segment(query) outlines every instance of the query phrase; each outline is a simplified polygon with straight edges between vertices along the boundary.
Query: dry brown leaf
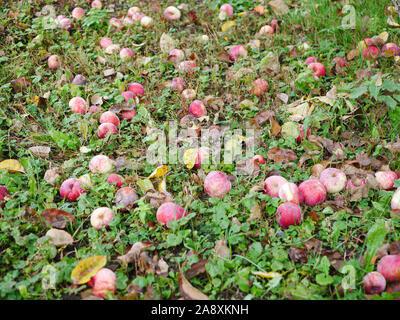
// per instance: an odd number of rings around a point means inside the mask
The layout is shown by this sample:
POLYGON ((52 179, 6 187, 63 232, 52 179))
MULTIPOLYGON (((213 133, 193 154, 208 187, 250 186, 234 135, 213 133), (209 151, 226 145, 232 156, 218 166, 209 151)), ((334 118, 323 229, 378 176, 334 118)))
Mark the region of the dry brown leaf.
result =
POLYGON ((47 158, 49 155, 50 151, 50 147, 44 146, 33 146, 35 147, 30 147, 29 150, 35 155, 43 158, 47 158))
POLYGON ((254 119, 259 126, 262 126, 265 122, 269 120, 275 116, 275 112, 271 110, 268 110, 260 112, 259 113, 255 115, 254 119))
POLYGON ((160 39, 160 48, 163 53, 168 54, 169 54, 169 52, 175 48, 175 41, 172 37, 165 33, 163 33, 160 39))
POLYGON ((285 2, 286 1, 280 0, 275 0, 268 2, 268 4, 272 11, 277 15, 283 15, 288 13, 289 12, 289 8, 285 2))
MULTIPOLYGON (((261 210, 261 206, 257 203, 256 203, 251 207, 250 212, 250 216, 247 220, 247 222, 261 218, 262 214, 261 210)), ((264 184, 262 187, 262 192, 264 189, 264 184)))
POLYGON ((136 242, 125 255, 117 257, 117 259, 121 261, 125 264, 133 263, 137 263, 139 260, 141 252, 145 249, 149 247, 153 246, 153 244, 146 242, 136 242))
POLYGON ((207 259, 202 259, 204 260, 200 260, 200 261, 193 264, 191 266, 185 273, 185 277, 190 280, 198 275, 203 273, 207 271, 206 270, 205 265, 210 261, 207 259))
POLYGON ((226 242, 224 238, 221 239, 217 241, 216 242, 215 248, 214 248, 218 256, 222 258, 226 258, 230 259, 231 254, 230 249, 226 246, 226 242))
POLYGON ((304 264, 308 262, 306 250, 304 248, 296 247, 290 247, 289 250, 289 255, 290 259, 296 263, 299 263, 304 264))
POLYGON ((47 231, 46 236, 48 236, 53 244, 57 247, 60 247, 69 245, 73 244, 73 239, 71 235, 67 232, 63 230, 55 229, 51 229, 47 231))
POLYGON ((68 222, 69 222, 73 223, 75 219, 73 215, 65 211, 54 208, 50 209, 43 210, 41 214, 40 213, 41 218, 53 228, 64 229, 67 223, 68 222))
POLYGON ((209 297, 204 294, 199 290, 192 286, 190 282, 186 279, 183 273, 183 270, 180 270, 179 275, 178 273, 179 292, 182 297, 186 300, 209 300, 209 297))
POLYGON ((232 61, 230 58, 229 54, 227 52, 223 51, 224 52, 220 52, 217 56, 217 60, 229 63, 233 62, 232 61))
POLYGON ((281 127, 277 121, 272 117, 270 118, 271 130, 272 134, 275 136, 279 134, 281 130, 281 127))
POLYGON ((28 80, 24 77, 20 77, 11 81, 11 84, 15 92, 24 92, 28 85, 29 86, 31 84, 29 80, 28 80))
POLYGON ((268 159, 272 160, 276 162, 287 162, 298 159, 297 158, 297 157, 293 150, 289 149, 282 149, 277 147, 273 147, 275 148, 270 149, 267 154, 268 159))

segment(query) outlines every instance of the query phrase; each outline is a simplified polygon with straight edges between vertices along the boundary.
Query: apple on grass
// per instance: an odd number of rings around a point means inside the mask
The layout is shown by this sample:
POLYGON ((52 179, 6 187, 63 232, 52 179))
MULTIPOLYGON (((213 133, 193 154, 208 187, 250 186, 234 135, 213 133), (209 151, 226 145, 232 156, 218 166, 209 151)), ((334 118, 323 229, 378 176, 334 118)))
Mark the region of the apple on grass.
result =
POLYGON ((379 294, 383 292, 385 290, 386 286, 386 280, 384 276, 380 273, 375 271, 367 274, 363 277, 362 281, 362 285, 364 288, 366 293, 369 294, 379 294))
POLYGON ((82 188, 81 183, 78 179, 74 178, 69 178, 62 183, 59 190, 61 197, 62 197, 70 201, 77 201, 77 200, 81 194, 87 192, 82 188))
POLYGON ((326 190, 330 193, 334 193, 342 191, 345 187, 347 182, 347 178, 344 172, 338 169, 334 168, 327 168, 321 172, 319 179, 321 183, 325 186, 326 190))
POLYGON ((204 189, 207 194, 211 197, 222 197, 231 190, 231 183, 227 177, 223 172, 219 171, 212 171, 207 174, 207 175, 204 181, 204 189))
POLYGON ((264 189, 265 193, 274 198, 280 197, 279 196, 279 191, 282 186, 288 182, 285 178, 281 176, 275 175, 276 176, 271 176, 265 179, 264 184, 264 189))
POLYGON ((109 223, 110 223, 114 216, 114 213, 112 209, 105 207, 101 207, 96 209, 92 212, 92 213, 90 217, 90 221, 93 228, 100 230, 104 227, 108 227, 109 223))
POLYGON ((289 226, 294 225, 299 225, 302 221, 302 213, 301 209, 298 205, 291 202, 286 202, 282 204, 277 208, 277 214, 276 218, 278 223, 281 227, 285 229, 289 228, 289 226))
POLYGON ((115 273, 111 270, 107 268, 103 268, 98 271, 94 277, 92 277, 88 283, 88 285, 92 287, 92 291, 93 295, 103 298, 106 296, 107 292, 112 293, 116 292, 116 281, 117 277, 115 273))
POLYGON ((159 223, 165 225, 165 227, 169 221, 181 219, 182 217, 187 215, 187 213, 184 209, 183 207, 172 202, 166 202, 161 205, 158 209, 156 214, 156 218, 159 223))
POLYGON ((325 187, 319 180, 314 179, 310 179, 301 183, 298 188, 299 188, 299 196, 304 198, 304 203, 309 206, 316 206, 323 203, 326 199, 327 191, 325 187))

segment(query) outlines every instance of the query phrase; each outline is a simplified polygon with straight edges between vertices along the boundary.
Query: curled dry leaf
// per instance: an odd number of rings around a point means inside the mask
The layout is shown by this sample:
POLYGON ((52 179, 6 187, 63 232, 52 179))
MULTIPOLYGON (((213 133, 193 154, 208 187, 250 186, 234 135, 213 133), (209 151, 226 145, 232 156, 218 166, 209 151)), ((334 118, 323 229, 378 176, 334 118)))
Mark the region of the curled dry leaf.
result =
POLYGON ((199 290, 192 286, 190 282, 186 279, 183 273, 183 270, 180 270, 179 275, 178 273, 179 292, 182 297, 186 300, 209 300, 209 297, 204 294, 199 290))
POLYGON ((252 187, 249 191, 249 193, 256 192, 264 191, 264 182, 260 182, 260 183, 252 187))
POLYGON ((123 111, 130 111, 135 109, 135 104, 133 104, 125 102, 126 103, 120 103, 112 105, 109 109, 109 111, 110 111, 117 114, 123 111))
POLYGON ((57 247, 60 247, 69 245, 73 244, 73 239, 71 235, 67 232, 63 230, 55 229, 51 229, 47 231, 46 236, 48 236, 53 244, 57 247))
POLYGON ((308 262, 306 250, 304 248, 296 247, 290 247, 289 250, 289 255, 290 259, 296 263, 299 263, 304 264, 308 262))
POLYGON ((30 147, 29 150, 35 155, 43 158, 47 158, 49 155, 50 151, 50 147, 44 146, 33 146, 35 147, 30 147))
POLYGON ((224 51, 220 52, 217 56, 217 60, 225 62, 230 63, 232 62, 228 53, 224 51))
POLYGON ((107 69, 103 71, 103 75, 106 77, 113 75, 116 73, 114 68, 111 68, 107 69))
POLYGON ((59 168, 52 168, 54 169, 49 169, 45 172, 44 179, 46 181, 51 185, 55 186, 56 185, 56 181, 60 176, 59 168))
POLYGON ((288 118, 292 121, 296 121, 296 122, 304 120, 304 118, 312 114, 314 107, 309 105, 308 101, 292 107, 291 108, 289 104, 287 111, 292 115, 288 118))
POLYGON ((133 263, 137 263, 139 260, 140 255, 144 249, 145 249, 154 245, 152 243, 144 242, 136 242, 125 255, 121 256, 120 255, 117 259, 121 261, 125 264, 133 263))
POLYGON ((42 219, 52 227, 54 228, 63 229, 65 228, 67 222, 69 222, 73 223, 75 219, 73 215, 65 211, 54 208, 50 209, 47 209, 43 211, 40 215, 42 219))
POLYGON ((193 264, 191 266, 185 273, 185 277, 190 280, 198 275, 203 273, 207 271, 206 270, 205 265, 210 261, 207 259, 202 259, 204 260, 200 260, 200 261, 193 264))
POLYGON ((231 254, 230 249, 226 246, 226 242, 224 238, 221 239, 217 241, 216 242, 215 248, 214 248, 218 256, 222 258, 226 258, 230 259, 231 254))
POLYGON ((355 49, 351 50, 351 51, 347 53, 347 60, 350 61, 357 57, 358 55, 359 57, 360 52, 359 54, 359 50, 355 49))
POLYGON ((106 256, 93 256, 80 261, 76 267, 72 270, 71 275, 71 279, 74 284, 83 284, 89 282, 92 277, 96 275, 99 270, 103 268, 106 264, 107 260, 106 256))
POLYGON ((275 148, 270 149, 267 154, 268 159, 272 160, 276 162, 287 162, 298 159, 297 158, 297 157, 293 150, 289 149, 282 149, 277 147, 273 147, 275 148))
POLYGON ((268 73, 272 71, 272 72, 276 74, 280 72, 281 68, 279 60, 279 54, 278 54, 274 52, 268 52, 266 56, 262 59, 260 63, 261 65, 261 71, 268 73))
POLYGON ((399 153, 400 151, 400 143, 399 141, 394 143, 389 143, 384 146, 387 149, 391 152, 394 153, 399 153))
POLYGON ((101 96, 97 95, 93 95, 91 98, 91 104, 96 105, 102 105, 103 103, 103 98, 101 96))
POLYGON ((166 192, 159 192, 153 191, 149 191, 145 193, 145 198, 149 199, 151 208, 157 208, 161 205, 166 202, 172 202, 175 200, 174 199, 170 193, 166 192))
POLYGON ((259 113, 255 115, 254 119, 259 126, 261 126, 266 122, 268 121, 275 116, 275 112, 271 110, 268 110, 260 112, 259 113))

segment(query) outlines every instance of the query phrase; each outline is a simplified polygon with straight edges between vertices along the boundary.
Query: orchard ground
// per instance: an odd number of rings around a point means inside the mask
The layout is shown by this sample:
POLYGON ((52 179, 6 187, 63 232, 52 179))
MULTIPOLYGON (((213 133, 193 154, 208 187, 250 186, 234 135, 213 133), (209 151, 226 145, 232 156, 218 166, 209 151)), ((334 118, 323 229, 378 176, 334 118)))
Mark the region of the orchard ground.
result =
MULTIPOLYGON (((6 2, 0 8, 0 177, 2 205, 0 209, 0 299, 70 299, 81 298, 130 299, 396 299, 399 295, 400 267, 387 273, 378 261, 396 261, 400 249, 399 196, 393 197, 400 183, 375 172, 400 170, 399 153, 400 96, 398 47, 400 39, 398 14, 390 1, 353 1, 350 7, 343 1, 259 1, 233 0, 220 11, 224 1, 92 1, 72 1, 39 1, 6 2), (181 163, 152 163, 146 157, 155 141, 150 133, 157 128, 168 136, 170 120, 198 134, 201 129, 212 128, 218 132, 253 129, 261 133, 254 142, 254 158, 235 161, 199 165, 196 152, 182 154, 181 163), (281 206, 279 221, 276 211, 285 201, 264 192, 264 180, 277 174, 298 186, 310 178, 318 179, 323 169, 333 167, 345 173, 348 184, 343 190, 344 179, 327 190, 341 191, 321 196, 322 202, 312 207, 303 203, 299 212, 294 204, 281 206), (160 212, 162 223, 157 220, 157 209, 165 202, 174 202, 181 218, 165 225, 169 212, 160 212), (212 171, 224 172, 220 185, 203 188, 205 177, 212 171), (295 224, 284 212, 285 206, 297 209, 295 224), (368 294, 361 283, 365 275, 376 270, 364 282, 368 282, 368 294), (106 155, 101 162, 90 162, 96 155, 106 155), (60 185, 68 179, 68 183, 60 195, 60 185)), ((281 192, 288 202, 295 187, 292 183, 281 192)), ((186 137, 177 141, 180 148, 190 148, 186 137)), ((246 143, 240 135, 238 143, 246 143)))

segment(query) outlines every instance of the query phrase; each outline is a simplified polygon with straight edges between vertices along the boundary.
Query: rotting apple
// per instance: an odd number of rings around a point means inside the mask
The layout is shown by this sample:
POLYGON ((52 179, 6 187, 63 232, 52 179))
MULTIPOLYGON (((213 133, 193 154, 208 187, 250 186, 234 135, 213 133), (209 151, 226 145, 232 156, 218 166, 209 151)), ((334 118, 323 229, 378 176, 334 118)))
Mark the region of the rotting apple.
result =
POLYGON ((289 228, 289 226, 293 225, 297 225, 301 224, 302 220, 302 211, 300 207, 298 205, 291 202, 285 202, 278 207, 277 210, 276 220, 281 227, 285 229, 289 228))
POLYGON ((90 160, 89 164, 89 168, 92 173, 106 173, 111 171, 112 169, 113 161, 108 157, 104 155, 96 155, 90 160))

